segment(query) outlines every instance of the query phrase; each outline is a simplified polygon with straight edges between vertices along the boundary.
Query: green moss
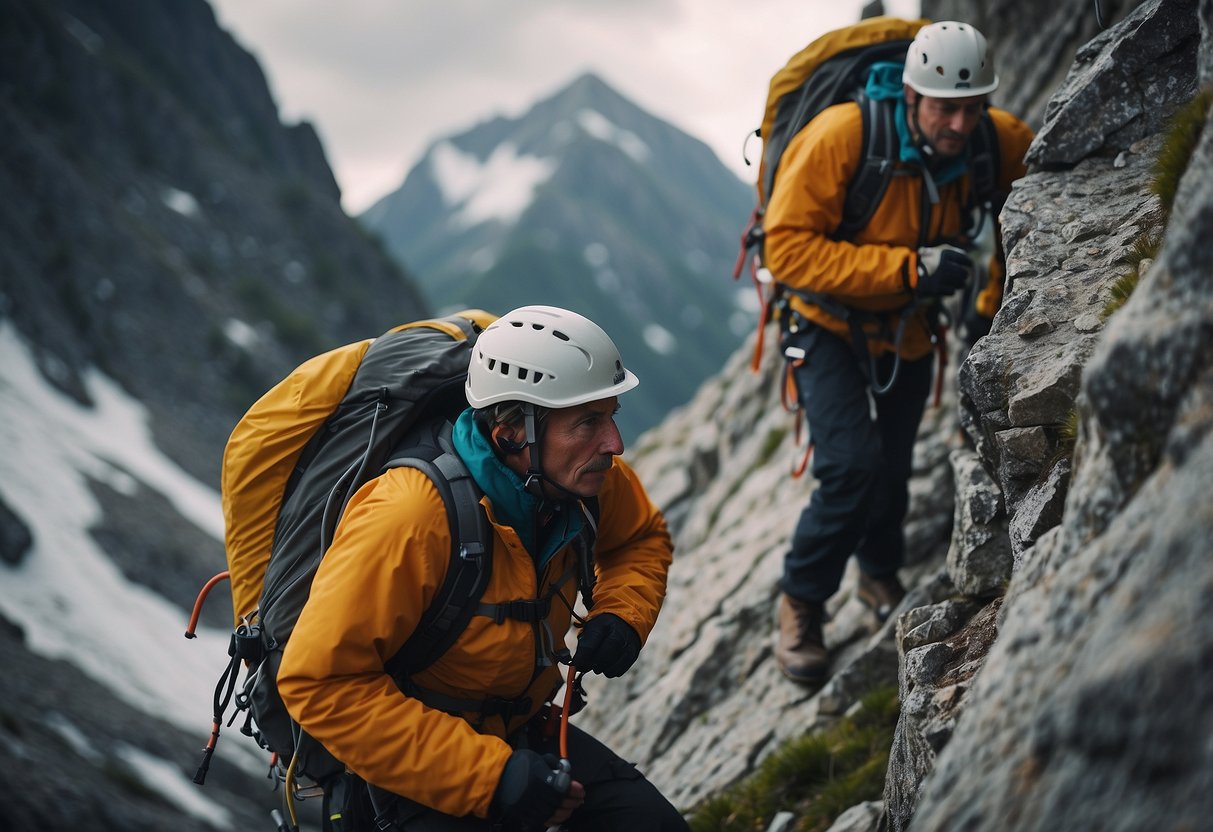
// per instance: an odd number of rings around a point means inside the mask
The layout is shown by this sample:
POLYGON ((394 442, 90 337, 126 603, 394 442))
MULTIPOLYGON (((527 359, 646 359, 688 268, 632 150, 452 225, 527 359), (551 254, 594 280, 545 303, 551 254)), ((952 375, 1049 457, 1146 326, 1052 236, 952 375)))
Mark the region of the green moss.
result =
POLYGON ((1142 264, 1156 259, 1161 249, 1165 228, 1161 222, 1156 222, 1147 226, 1135 241, 1128 258, 1131 270, 1117 279, 1110 288, 1111 297, 1103 308, 1101 317, 1105 321, 1128 301, 1140 281, 1142 274, 1142 264))
POLYGON ((1105 305, 1102 311, 1102 319, 1106 320, 1126 303, 1140 281, 1140 272, 1135 268, 1127 274, 1123 275, 1115 280, 1110 289, 1112 296, 1105 305))
POLYGON ((1118 278, 1111 288, 1112 296, 1102 311, 1102 318, 1106 320, 1126 303, 1142 277, 1142 262, 1156 258, 1161 250, 1167 224, 1179 186, 1201 137, 1213 103, 1213 87, 1204 87, 1192 100, 1173 115, 1167 127, 1163 143, 1155 163, 1151 190, 1160 198, 1161 214, 1145 227, 1134 243, 1132 251, 1128 259, 1131 269, 1129 273, 1118 278))
POLYGON ((1045 426, 1046 434, 1049 440, 1052 451, 1047 460, 1038 473, 1033 485, 1037 486, 1044 483, 1058 463, 1065 458, 1073 462, 1078 434, 1080 417, 1078 409, 1075 405, 1069 411, 1061 423, 1045 426))
POLYGON ((774 428, 769 430, 758 455, 755 468, 759 468, 764 467, 769 462, 776 450, 780 447, 787 432, 787 428, 774 428))
POLYGON ((797 830, 825 830, 847 808, 882 796, 890 749, 899 712, 896 688, 888 687, 871 692, 854 715, 838 721, 826 730, 788 741, 765 760, 755 774, 699 806, 689 821, 693 832, 760 832, 768 827, 777 811, 790 811, 798 816, 797 830))
POLYGON ((1154 191, 1159 197, 1165 211, 1170 212, 1181 180, 1188 167, 1192 155, 1199 141, 1213 101, 1213 87, 1205 87, 1191 101, 1172 116, 1155 167, 1154 191))
POLYGON ((1129 263, 1138 269, 1145 260, 1155 260, 1161 250, 1165 228, 1165 223, 1160 220, 1156 220, 1151 223, 1147 223, 1142 232, 1135 240, 1129 256, 1129 263))
POLYGON ((1077 408, 1073 407, 1068 413, 1059 430, 1059 438, 1061 442, 1066 443, 1072 448, 1076 441, 1078 436, 1079 424, 1079 416, 1077 408))

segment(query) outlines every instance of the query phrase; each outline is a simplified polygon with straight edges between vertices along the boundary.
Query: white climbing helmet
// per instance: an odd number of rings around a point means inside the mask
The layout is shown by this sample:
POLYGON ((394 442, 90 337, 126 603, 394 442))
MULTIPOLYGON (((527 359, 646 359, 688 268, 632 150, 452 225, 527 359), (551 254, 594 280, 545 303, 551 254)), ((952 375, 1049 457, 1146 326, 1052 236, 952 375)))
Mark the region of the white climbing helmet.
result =
POLYGON ((987 45, 986 37, 971 25, 956 21, 944 21, 927 25, 920 29, 909 48, 903 73, 903 82, 922 95, 937 98, 957 98, 986 94, 994 91, 999 83, 987 45))
POLYGON ((595 323, 575 312, 550 306, 528 306, 513 310, 492 323, 479 337, 472 352, 465 388, 466 398, 474 409, 508 401, 526 402, 549 408, 570 407, 618 395, 638 386, 638 378, 623 366, 619 352, 610 337, 595 323))

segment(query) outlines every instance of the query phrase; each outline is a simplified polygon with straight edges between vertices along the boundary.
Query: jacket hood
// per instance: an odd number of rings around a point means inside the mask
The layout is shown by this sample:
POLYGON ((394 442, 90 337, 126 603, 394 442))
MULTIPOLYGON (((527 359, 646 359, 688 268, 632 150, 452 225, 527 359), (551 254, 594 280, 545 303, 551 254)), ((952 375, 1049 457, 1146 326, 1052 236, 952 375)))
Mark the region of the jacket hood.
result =
POLYGON ((515 530, 524 546, 535 560, 537 569, 542 569, 550 559, 576 537, 586 521, 574 503, 566 500, 548 504, 554 509, 554 517, 543 529, 537 529, 540 501, 526 489, 523 480, 497 457, 487 438, 475 423, 472 408, 467 408, 456 420, 452 433, 455 450, 468 468, 469 472, 491 503, 497 520, 515 530))

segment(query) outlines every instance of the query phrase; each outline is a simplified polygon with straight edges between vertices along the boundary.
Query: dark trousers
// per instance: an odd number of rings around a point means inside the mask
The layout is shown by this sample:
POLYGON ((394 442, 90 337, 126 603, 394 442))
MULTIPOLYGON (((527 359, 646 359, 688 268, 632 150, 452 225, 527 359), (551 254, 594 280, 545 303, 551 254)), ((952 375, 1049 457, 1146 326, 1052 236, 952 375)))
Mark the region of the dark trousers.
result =
MULTIPOLYGON (((573 779, 583 784, 586 792, 585 801, 562 828, 574 832, 687 832, 688 824, 658 790, 631 764, 625 761, 589 734, 570 724, 568 740, 573 779)), ((396 828, 405 832, 488 832, 497 828, 491 822, 470 816, 453 817, 405 800, 395 812, 396 828)), ((559 754, 558 737, 545 738, 533 731, 524 741, 511 743, 518 747, 526 746, 542 754, 559 754)), ((506 825, 502 829, 511 832, 533 832, 506 825)))
MULTIPOLYGON (((893 574, 904 562, 904 538, 902 525, 907 508, 913 446, 931 384, 933 356, 901 362, 893 388, 881 395, 871 395, 868 379, 848 340, 810 323, 797 333, 787 335, 785 343, 805 349, 805 361, 793 372, 813 443, 812 472, 819 484, 798 522, 785 561, 782 589, 789 595, 803 601, 824 602, 838 590, 849 555, 856 554, 862 572, 876 578, 893 574)), ((893 370, 894 356, 887 354, 877 361, 878 382, 885 383, 893 370)))

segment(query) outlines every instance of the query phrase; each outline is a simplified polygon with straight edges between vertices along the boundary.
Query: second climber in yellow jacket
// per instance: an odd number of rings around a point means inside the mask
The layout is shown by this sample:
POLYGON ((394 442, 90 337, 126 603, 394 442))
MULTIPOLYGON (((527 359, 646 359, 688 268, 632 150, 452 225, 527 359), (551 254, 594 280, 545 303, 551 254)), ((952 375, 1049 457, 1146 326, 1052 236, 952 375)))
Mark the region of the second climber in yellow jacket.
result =
MULTIPOLYGON (((967 251, 973 242, 969 226, 976 169, 970 156, 975 130, 991 128, 999 162, 991 175, 1003 197, 1025 170, 1023 160, 1033 133, 1019 118, 987 105, 999 82, 984 36, 968 24, 952 21, 925 25, 915 35, 904 64, 877 63, 868 77, 866 95, 890 111, 898 152, 886 189, 861 228, 841 234, 849 186, 864 160, 865 139, 860 105, 852 101, 824 109, 791 140, 781 158, 764 220, 766 264, 787 298, 783 345, 799 357, 793 373, 814 443, 813 473, 819 484, 801 516, 785 558, 776 657, 783 672, 795 681, 817 685, 827 677, 828 657, 822 634, 825 601, 838 590, 848 558, 855 553, 860 569, 858 596, 885 618, 905 595, 897 573, 904 558, 903 522, 914 440, 930 389, 934 324, 942 299, 963 289, 980 273, 967 251)), ((1001 303, 1003 264, 995 255, 986 282, 976 294, 975 311, 989 322, 1001 303)))
POLYGON ((385 828, 439 830, 540 829, 563 822, 568 829, 686 830, 686 822, 643 775, 585 732, 570 726, 571 779, 554 777, 555 739, 543 731, 548 702, 561 682, 559 665, 578 590, 579 566, 575 542, 586 523, 596 523, 594 603, 580 634, 573 662, 577 669, 617 677, 631 666, 654 625, 665 594, 673 547, 664 519, 621 454, 624 446, 614 420, 619 396, 638 384, 605 331, 579 314, 535 305, 514 310, 487 327, 474 346, 465 389, 470 406, 456 421, 452 436, 455 451, 485 495, 482 502, 493 530, 490 581, 467 628, 444 654, 400 689, 384 667, 413 633, 444 579, 452 537, 442 499, 429 477, 413 468, 393 468, 358 490, 345 511, 284 654, 277 683, 284 702, 299 725, 359 777, 391 797, 376 809, 385 828), (597 513, 584 507, 596 499, 597 513))

